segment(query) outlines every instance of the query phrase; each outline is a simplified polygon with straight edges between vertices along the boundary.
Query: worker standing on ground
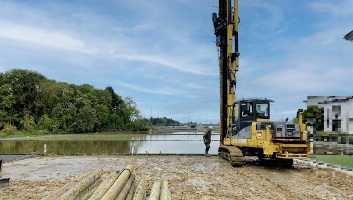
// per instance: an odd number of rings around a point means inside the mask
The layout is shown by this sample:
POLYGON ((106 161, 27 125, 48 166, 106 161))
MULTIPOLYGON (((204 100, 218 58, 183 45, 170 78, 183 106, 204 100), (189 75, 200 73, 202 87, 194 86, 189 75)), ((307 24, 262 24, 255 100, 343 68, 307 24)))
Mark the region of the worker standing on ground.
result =
POLYGON ((212 126, 209 126, 207 130, 206 130, 204 135, 203 136, 203 140, 206 147, 205 152, 205 156, 209 156, 208 152, 210 148, 211 138, 211 132, 213 128, 212 126))

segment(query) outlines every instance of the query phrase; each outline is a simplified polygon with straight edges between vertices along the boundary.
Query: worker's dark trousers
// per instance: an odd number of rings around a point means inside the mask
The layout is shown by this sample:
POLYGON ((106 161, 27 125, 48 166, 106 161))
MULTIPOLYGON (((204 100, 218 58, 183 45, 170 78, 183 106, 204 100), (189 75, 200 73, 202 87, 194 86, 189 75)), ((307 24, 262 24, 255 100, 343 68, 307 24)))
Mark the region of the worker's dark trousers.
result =
POLYGON ((205 143, 206 148, 205 151, 208 152, 210 148, 210 144, 209 143, 205 143))

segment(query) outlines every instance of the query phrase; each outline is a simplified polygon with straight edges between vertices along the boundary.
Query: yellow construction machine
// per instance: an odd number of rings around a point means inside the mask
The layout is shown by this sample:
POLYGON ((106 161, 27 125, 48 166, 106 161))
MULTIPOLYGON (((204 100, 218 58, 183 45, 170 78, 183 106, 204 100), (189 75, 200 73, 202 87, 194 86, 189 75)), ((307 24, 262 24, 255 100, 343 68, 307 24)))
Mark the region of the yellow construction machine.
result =
POLYGON ((242 166, 244 156, 256 156, 262 160, 271 160, 277 162, 284 167, 292 167, 294 158, 308 158, 310 151, 310 144, 307 140, 306 126, 303 122, 302 114, 303 110, 299 109, 297 113, 298 123, 280 122, 270 121, 270 104, 274 100, 263 98, 246 98, 236 99, 235 91, 236 89, 236 73, 239 67, 238 34, 238 25, 240 21, 238 14, 238 0, 219 0, 218 13, 212 13, 212 18, 216 39, 216 45, 219 49, 220 89, 220 145, 218 151, 218 155, 228 160, 234 166, 242 166))

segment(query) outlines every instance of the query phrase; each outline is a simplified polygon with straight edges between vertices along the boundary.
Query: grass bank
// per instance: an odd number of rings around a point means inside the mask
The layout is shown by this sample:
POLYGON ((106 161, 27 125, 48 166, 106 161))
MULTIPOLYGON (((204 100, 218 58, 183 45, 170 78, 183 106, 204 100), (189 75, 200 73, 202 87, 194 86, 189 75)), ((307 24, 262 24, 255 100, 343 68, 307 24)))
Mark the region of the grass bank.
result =
POLYGON ((80 134, 53 134, 41 135, 37 133, 31 133, 18 131, 13 134, 9 135, 5 134, 2 131, 0 134, 0 139, 7 140, 24 140, 51 141, 77 141, 90 140, 96 141, 100 140, 100 141, 104 140, 117 141, 132 140, 132 138, 142 140, 146 137, 147 133, 148 132, 135 132, 129 131, 111 132, 80 134))
POLYGON ((322 131, 316 131, 315 134, 318 135, 322 136, 337 135, 350 135, 346 132, 340 132, 332 131, 328 132, 322 131))
POLYGON ((311 159, 320 162, 322 162, 334 165, 339 165, 343 167, 353 168, 353 156, 345 155, 315 155, 315 157, 311 159))

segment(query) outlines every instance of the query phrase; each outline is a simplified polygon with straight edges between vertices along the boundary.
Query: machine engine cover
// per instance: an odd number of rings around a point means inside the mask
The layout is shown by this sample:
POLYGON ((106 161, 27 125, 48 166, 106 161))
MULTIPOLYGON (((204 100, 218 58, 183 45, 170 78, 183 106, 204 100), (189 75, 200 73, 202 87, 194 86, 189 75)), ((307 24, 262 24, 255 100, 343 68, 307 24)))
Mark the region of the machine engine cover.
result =
POLYGON ((285 123, 287 124, 276 125, 275 130, 275 137, 278 138, 300 138, 300 126, 299 124, 285 123))

